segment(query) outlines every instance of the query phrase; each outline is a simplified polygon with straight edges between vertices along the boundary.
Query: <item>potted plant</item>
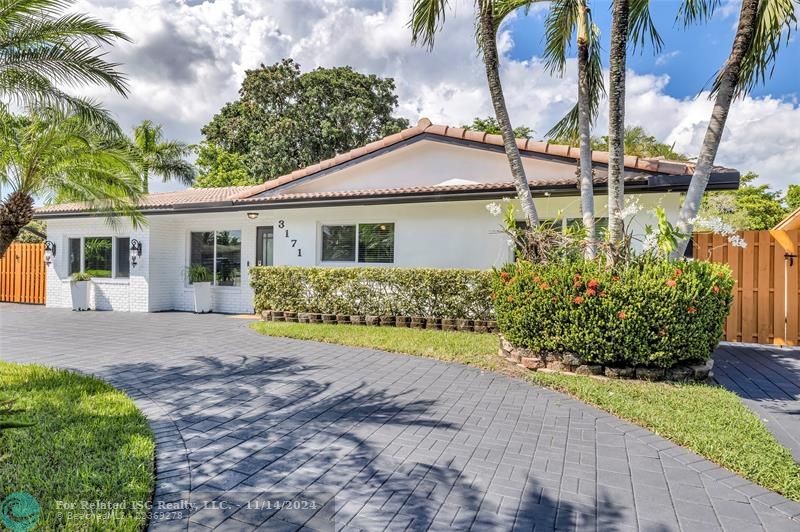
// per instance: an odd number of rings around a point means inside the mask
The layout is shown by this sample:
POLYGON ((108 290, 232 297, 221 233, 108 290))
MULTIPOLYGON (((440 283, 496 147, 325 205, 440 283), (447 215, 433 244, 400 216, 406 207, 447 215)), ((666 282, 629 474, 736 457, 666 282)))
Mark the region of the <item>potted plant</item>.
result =
POLYGON ((89 291, 91 278, 90 274, 83 272, 76 272, 71 276, 70 283, 72 306, 73 311, 77 311, 90 310, 89 299, 89 291))
POLYGON ((211 287, 212 273, 208 268, 202 265, 192 265, 187 270, 187 275, 189 280, 193 287, 194 297, 194 309, 195 313, 202 313, 211 312, 212 308, 212 300, 211 287))

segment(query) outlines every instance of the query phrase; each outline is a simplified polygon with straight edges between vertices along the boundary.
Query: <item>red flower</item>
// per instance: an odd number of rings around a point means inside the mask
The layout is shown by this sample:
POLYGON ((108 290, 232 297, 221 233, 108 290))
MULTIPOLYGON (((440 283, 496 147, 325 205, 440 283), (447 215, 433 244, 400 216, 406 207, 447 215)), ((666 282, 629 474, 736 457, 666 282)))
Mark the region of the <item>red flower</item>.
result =
POLYGON ((580 296, 576 296, 573 300, 573 303, 576 304, 580 304, 584 302, 584 298, 580 296))
POLYGON ((683 273, 681 269, 680 268, 676 268, 675 271, 675 277, 679 276, 683 273))
POLYGON ((617 275, 613 275, 615 276, 612 276, 612 280, 615 281, 619 281, 620 279, 621 278, 617 275))
POLYGON ((587 283, 588 288, 592 289, 596 289, 599 287, 599 283, 597 280, 593 279, 587 283))
POLYGON ((509 295, 507 298, 507 299, 509 302, 513 301, 513 296, 509 295))
POLYGON ((587 295, 590 296, 595 296, 596 294, 596 290, 589 288, 586 292, 587 295))
POLYGON ((666 284, 671 287, 675 287, 677 284, 677 282, 673 279, 671 279, 666 281, 666 284))
POLYGON ((601 291, 599 294, 600 297, 605 297, 607 295, 606 292, 607 291, 601 291))
POLYGON ((719 286, 715 284, 715 285, 712 286, 712 291, 715 293, 719 293, 720 291, 720 290, 719 286))
POLYGON ((549 286, 546 282, 540 285, 540 289, 545 290, 546 290, 550 287, 549 286))
POLYGON ((533 280, 535 283, 539 283, 540 282, 540 278, 539 276, 535 276, 533 280))
POLYGON ((720 278, 724 277, 725 273, 721 271, 717 273, 717 276, 720 278))
POLYGON ((627 319, 626 318, 626 315, 624 311, 619 311, 617 315, 618 319, 623 320, 627 319))
POLYGON ((508 277, 508 273, 506 272, 501 272, 500 275, 504 279, 508 277))
POLYGON ((583 279, 581 275, 576 273, 573 279, 576 281, 583 279))
POLYGON ((689 307, 686 312, 692 314, 697 312, 697 309, 693 307, 689 307))
POLYGON ((578 288, 582 288, 583 284, 582 281, 575 281, 573 285, 574 287, 578 288))

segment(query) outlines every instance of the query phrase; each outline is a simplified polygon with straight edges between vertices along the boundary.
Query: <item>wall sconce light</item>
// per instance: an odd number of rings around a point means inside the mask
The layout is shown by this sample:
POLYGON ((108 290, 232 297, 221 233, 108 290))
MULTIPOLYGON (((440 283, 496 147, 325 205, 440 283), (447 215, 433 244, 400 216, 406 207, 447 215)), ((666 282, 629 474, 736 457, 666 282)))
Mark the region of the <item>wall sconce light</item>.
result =
POLYGON ((130 259, 133 266, 137 266, 138 259, 142 253, 142 243, 136 239, 131 239, 130 255, 130 259))
POLYGON ((49 241, 45 241, 44 258, 46 264, 49 265, 51 264, 53 259, 56 255, 56 245, 54 242, 47 240, 49 241))
POLYGON ((248 212, 246 214, 248 218, 248 219, 253 220, 257 219, 259 217, 259 213, 257 212, 248 212))

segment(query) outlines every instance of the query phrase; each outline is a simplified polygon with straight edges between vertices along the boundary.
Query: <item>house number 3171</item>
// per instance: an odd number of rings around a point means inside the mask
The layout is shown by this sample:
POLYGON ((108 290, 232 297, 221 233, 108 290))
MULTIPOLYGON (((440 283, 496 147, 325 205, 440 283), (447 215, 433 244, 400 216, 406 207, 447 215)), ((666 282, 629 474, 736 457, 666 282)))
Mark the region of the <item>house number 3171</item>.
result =
POLYGON ((296 249, 298 257, 302 257, 302 249, 297 247, 298 240, 290 238, 289 230, 285 226, 285 220, 278 220, 278 228, 284 230, 284 237, 290 241, 291 248, 296 249))

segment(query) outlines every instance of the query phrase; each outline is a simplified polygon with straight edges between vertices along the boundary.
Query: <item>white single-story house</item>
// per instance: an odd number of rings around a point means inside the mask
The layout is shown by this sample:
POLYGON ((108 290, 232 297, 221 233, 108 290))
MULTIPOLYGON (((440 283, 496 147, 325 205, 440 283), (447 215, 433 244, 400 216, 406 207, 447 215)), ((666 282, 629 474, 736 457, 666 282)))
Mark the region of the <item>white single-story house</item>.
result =
MULTIPOLYGON (((239 313, 253 311, 253 294, 249 284, 249 268, 256 265, 433 267, 484 268, 501 265, 514 257, 507 238, 498 231, 501 221, 486 209, 488 203, 515 195, 501 136, 438 125, 422 118, 416 126, 336 157, 256 186, 231 187, 150 194, 139 202, 147 224, 137 229, 122 217, 113 226, 100 214, 80 204, 60 204, 38 208, 36 218, 47 221, 48 237, 57 250, 47 269, 46 306, 71 307, 70 274, 83 271, 93 275, 92 308, 144 312, 193 309, 192 289, 185 272, 190 265, 205 265, 213 274, 213 311, 239 313), (132 245, 141 249, 134 262, 130 250, 132 245)), ((578 149, 521 138, 518 143, 541 219, 560 218, 565 225, 581 217, 577 173, 578 149)), ((626 156, 626 197, 637 196, 643 209, 633 224, 639 228, 655 222, 652 210, 660 204, 672 219, 677 218, 682 192, 687 189, 693 169, 692 164, 626 156)), ((608 153, 594 151, 596 214, 605 217, 608 153)), ((738 171, 715 167, 708 189, 736 189, 739 182, 738 171)))

